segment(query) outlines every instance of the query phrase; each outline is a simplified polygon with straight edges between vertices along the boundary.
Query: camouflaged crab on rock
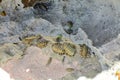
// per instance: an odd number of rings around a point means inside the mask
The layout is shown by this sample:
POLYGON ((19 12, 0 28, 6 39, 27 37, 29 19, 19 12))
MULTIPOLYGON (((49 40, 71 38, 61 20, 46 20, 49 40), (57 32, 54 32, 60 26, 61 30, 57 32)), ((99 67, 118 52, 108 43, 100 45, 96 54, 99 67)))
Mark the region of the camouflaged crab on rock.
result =
MULTIPOLYGON (((32 45, 36 46, 40 48, 44 48, 48 46, 48 44, 52 46, 50 47, 52 51, 53 49, 53 52, 59 54, 60 55, 64 55, 73 56, 77 53, 77 49, 76 45, 79 45, 77 44, 72 43, 74 42, 69 42, 65 40, 66 41, 57 42, 55 39, 55 42, 53 37, 49 37, 52 38, 50 39, 54 41, 52 42, 44 36, 44 37, 40 35, 30 35, 32 36, 27 36, 22 38, 22 42, 27 45, 31 46, 32 45)), ((90 56, 90 52, 88 46, 85 44, 82 45, 78 44, 80 45, 79 48, 80 49, 79 52, 80 56, 84 57, 84 58, 88 57, 89 54, 90 56)), ((57 40, 57 37, 56 38, 57 40)))

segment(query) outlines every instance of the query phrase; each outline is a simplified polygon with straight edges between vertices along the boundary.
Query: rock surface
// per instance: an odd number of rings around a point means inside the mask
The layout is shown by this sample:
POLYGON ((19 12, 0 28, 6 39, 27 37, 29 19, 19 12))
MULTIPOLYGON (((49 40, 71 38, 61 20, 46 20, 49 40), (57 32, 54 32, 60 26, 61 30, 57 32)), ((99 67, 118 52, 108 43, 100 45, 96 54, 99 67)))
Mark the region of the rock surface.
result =
POLYGON ((89 78, 83 77, 78 78, 77 80, 108 80, 106 79, 113 80, 120 80, 120 70, 119 72, 120 68, 119 65, 120 67, 120 62, 118 61, 119 62, 115 62, 113 66, 108 70, 103 71, 95 77, 93 79, 89 78))
POLYGON ((1 54, 0 55, 5 55, 0 57, 2 61, 6 63, 3 68, 11 74, 14 78, 19 80, 20 77, 23 80, 29 79, 36 80, 40 80, 42 76, 43 80, 51 78, 54 79, 66 80, 71 78, 72 80, 76 79, 80 76, 94 77, 98 73, 105 69, 107 69, 115 63, 115 62, 120 60, 119 49, 119 38, 118 34, 120 33, 119 20, 119 15, 120 11, 119 6, 119 0, 111 0, 107 1, 103 0, 98 1, 94 0, 54 0, 29 0, 31 1, 26 0, 22 1, 24 0, 2 0, 0 2, 0 50, 1 54), (31 47, 26 50, 27 46, 22 43, 21 42, 21 38, 24 36, 28 36, 30 35, 39 35, 52 37, 56 37, 59 35, 61 35, 71 41, 76 45, 81 44, 86 44, 90 49, 91 57, 89 58, 85 58, 85 59, 81 57, 77 54, 73 57, 67 57, 66 56, 64 66, 61 62, 63 58, 63 56, 55 54, 51 51, 52 50, 48 47, 44 49, 40 49, 36 47, 31 47), (49 67, 45 67, 45 62, 46 64, 50 56, 54 59, 49 67), (13 57, 11 58, 8 54, 13 55, 19 54, 20 52, 20 57, 23 56, 23 58, 19 59, 14 59, 13 57), (65 70, 68 67, 72 67, 76 70, 70 73, 65 70), (9 57, 13 60, 8 61, 9 57), (24 72, 27 68, 28 73, 24 72), (8 46, 6 49, 6 45, 8 46), (9 53, 8 50, 10 50, 10 51, 9 53), (15 50, 11 51, 13 49, 15 50), (39 76, 37 75, 40 74, 39 76))
POLYGON ((42 49, 40 49, 36 47, 31 47, 27 49, 26 54, 23 58, 23 59, 15 61, 16 60, 13 60, 7 63, 4 67, 4 69, 10 73, 11 75, 11 77, 15 78, 17 80, 29 80, 27 79, 34 80, 43 80, 47 79, 46 80, 50 78, 54 79, 59 78, 69 73, 65 71, 65 67, 63 66, 61 62, 55 59, 53 59, 51 65, 47 67, 46 65, 49 58, 49 56, 44 55, 41 50, 42 49), (29 70, 28 72, 25 70, 29 70), (11 65, 10 67, 9 65, 10 65, 11 65), (8 65, 9 67, 8 69, 8 65))

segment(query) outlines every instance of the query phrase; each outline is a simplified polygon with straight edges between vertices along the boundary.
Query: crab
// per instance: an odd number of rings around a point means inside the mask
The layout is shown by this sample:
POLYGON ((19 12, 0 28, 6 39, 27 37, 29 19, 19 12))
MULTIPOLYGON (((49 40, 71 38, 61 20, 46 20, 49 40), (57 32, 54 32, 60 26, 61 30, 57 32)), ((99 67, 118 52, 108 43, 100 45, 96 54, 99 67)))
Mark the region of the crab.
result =
MULTIPOLYGON (((77 52, 78 54, 77 49, 78 49, 77 46, 79 46, 79 53, 81 57, 86 58, 90 56, 90 54, 89 47, 85 44, 80 44, 82 45, 78 44, 74 44, 73 42, 67 41, 65 40, 64 42, 64 38, 63 40, 61 36, 60 38, 58 37, 57 36, 55 41, 54 38, 51 37, 53 41, 54 42, 50 41, 52 40, 46 39, 47 38, 40 35, 35 36, 37 35, 31 35, 29 36, 23 37, 22 42, 27 45, 32 46, 30 45, 34 45, 42 49, 50 45, 50 47, 49 47, 53 52, 53 53, 63 56, 62 62, 64 62, 65 56, 74 57, 77 52), (48 44, 49 43, 51 44, 48 44)), ((52 61, 52 58, 51 56, 48 60, 47 64, 45 65, 49 65, 52 61)))

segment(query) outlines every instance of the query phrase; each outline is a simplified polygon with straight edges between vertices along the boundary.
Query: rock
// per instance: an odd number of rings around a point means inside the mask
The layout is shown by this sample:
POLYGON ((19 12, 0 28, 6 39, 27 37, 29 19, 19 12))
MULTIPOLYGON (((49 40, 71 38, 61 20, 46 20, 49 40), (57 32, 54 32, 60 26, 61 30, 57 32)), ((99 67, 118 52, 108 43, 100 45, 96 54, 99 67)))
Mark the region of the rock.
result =
MULTIPOLYGON (((41 79, 36 75, 38 74, 37 70, 41 70, 37 67, 38 68, 34 73, 34 69, 36 66, 40 66, 43 71, 44 72, 40 72, 42 78, 45 79, 43 74, 46 74, 47 76, 46 80, 50 76, 55 79, 63 77, 64 78, 65 76, 65 79, 69 79, 71 75, 73 75, 73 78, 78 78, 78 76, 82 76, 93 77, 103 69, 107 69, 111 66, 112 66, 114 62, 119 61, 120 57, 119 52, 119 38, 116 38, 119 33, 120 33, 119 20, 120 7, 119 6, 119 0, 111 0, 107 1, 103 0, 98 1, 94 0, 53 0, 55 1, 50 0, 53 3, 49 3, 49 0, 42 0, 37 0, 37 2, 34 0, 0 0, 0 44, 3 46, 0 46, 1 56, 1 62, 4 63, 9 62, 8 59, 12 59, 14 63, 13 57, 17 54, 22 55, 27 46, 21 43, 21 36, 33 34, 36 35, 41 35, 44 37, 50 38, 54 37, 54 38, 60 34, 64 37, 65 37, 67 41, 71 42, 76 45, 80 44, 84 44, 88 46, 90 49, 90 54, 91 54, 90 58, 85 58, 87 59, 81 58, 77 53, 74 57, 62 56, 55 54, 51 51, 50 45, 43 49, 42 48, 43 54, 37 54, 35 50, 37 49, 35 47, 32 53, 28 51, 28 54, 25 55, 22 60, 18 61, 17 59, 14 64, 11 62, 6 64, 5 68, 6 67, 10 64, 12 65, 9 69, 11 68, 10 72, 13 73, 13 77, 20 78, 16 75, 19 75, 24 80, 28 79, 27 76, 33 75, 37 78, 34 80, 41 79), (55 64, 51 65, 53 71, 49 71, 48 69, 43 66, 44 61, 47 61, 46 57, 51 57, 56 61, 55 64), (33 74, 24 75, 20 75, 21 74, 23 69, 26 69, 26 65, 30 67, 32 66, 33 74), (66 73, 65 68, 72 67, 76 69, 76 73, 74 70, 73 74, 68 74, 66 73), (56 63, 60 65, 59 66, 60 70, 63 70, 63 74, 57 69, 55 65, 56 63), (3 10, 6 14, 7 15, 3 16, 2 15, 3 10), (19 67, 20 68, 20 72, 15 70, 19 67), (64 66, 61 63, 61 61, 64 61, 65 59, 64 66), (78 63, 78 67, 77 65, 73 65, 75 62, 78 63), (15 51, 11 52, 11 49, 15 49, 15 51), (57 77, 53 75, 58 73, 57 77), (37 56, 37 62, 34 62, 36 59, 37 56), (54 74, 48 74, 49 73, 53 72, 54 74), (43 1, 48 1, 48 3, 47 3, 43 1), (30 54, 29 57, 27 57, 29 53, 30 54), (31 62, 27 61, 31 59, 31 62), (39 63, 40 59, 42 62, 39 63), (35 53, 35 55, 31 54, 35 53), (70 66, 68 67, 67 64, 70 66), (30 59, 28 58, 31 57, 30 59), (25 62, 23 61, 26 60, 25 62), (34 64, 36 65, 31 65, 34 64), (64 77, 63 75, 64 72, 64 77)), ((81 48, 77 48, 77 52, 78 54, 81 48)), ((27 71, 29 72, 30 71, 27 67, 27 71)), ((31 80, 34 77, 30 77, 31 80)), ((38 53, 39 51, 37 47, 38 53)))
POLYGON ((47 63, 50 56, 48 56, 43 53, 42 53, 41 49, 33 46, 32 46, 28 48, 27 49, 25 52, 26 55, 23 58, 19 60, 13 60, 9 62, 5 65, 4 66, 3 68, 12 75, 10 76, 12 77, 16 80, 16 79, 20 80, 18 79, 26 80, 30 79, 35 80, 43 80, 51 78, 52 79, 57 79, 69 73, 65 71, 65 67, 63 66, 61 62, 55 59, 52 59, 52 61, 50 65, 48 66, 46 66, 47 63), (29 69, 29 70, 27 73, 26 70, 29 69), (10 65, 10 67, 7 66, 10 65))
POLYGON ((14 58, 17 59, 22 58, 20 57, 24 54, 23 53, 20 48, 20 47, 14 44, 10 43, 7 43, 1 46, 0 47, 0 66, 4 65, 6 62, 14 58))
POLYGON ((120 62, 118 62, 114 63, 114 65, 108 70, 106 70, 102 72, 92 79, 91 78, 83 77, 83 76, 78 78, 77 80, 107 80, 105 79, 114 80, 119 80, 119 75, 116 75, 117 71, 118 72, 120 68, 119 65, 120 67, 120 62))
POLYGON ((119 45, 120 41, 120 36, 117 37, 117 38, 113 40, 108 43, 105 44, 99 48, 99 49, 103 55, 104 57, 105 55, 105 58, 112 62, 113 63, 114 63, 120 60, 120 55, 119 51, 120 53, 119 47, 120 49, 120 43, 119 45))

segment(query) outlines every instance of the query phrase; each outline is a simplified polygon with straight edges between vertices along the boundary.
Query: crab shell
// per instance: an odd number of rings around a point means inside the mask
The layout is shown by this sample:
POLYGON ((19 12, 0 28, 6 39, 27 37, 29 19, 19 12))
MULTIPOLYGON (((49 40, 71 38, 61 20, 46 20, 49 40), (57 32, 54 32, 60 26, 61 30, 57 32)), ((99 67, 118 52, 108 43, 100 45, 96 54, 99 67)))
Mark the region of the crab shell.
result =
POLYGON ((28 36, 23 38, 22 41, 22 42, 26 44, 31 45, 34 40, 36 39, 43 38, 39 35, 35 36, 28 36))
POLYGON ((66 55, 70 56, 74 56, 76 52, 76 48, 75 45, 74 45, 70 43, 63 43, 63 45, 66 55))
POLYGON ((89 54, 88 47, 84 44, 82 45, 80 45, 80 55, 85 58, 89 56, 89 54))
POLYGON ((60 55, 61 55, 65 54, 64 47, 63 49, 63 44, 61 43, 54 43, 53 45, 52 43, 52 48, 53 52, 58 53, 60 55))
POLYGON ((43 41, 38 42, 36 46, 40 48, 44 48, 47 47, 49 41, 45 40, 43 41))

